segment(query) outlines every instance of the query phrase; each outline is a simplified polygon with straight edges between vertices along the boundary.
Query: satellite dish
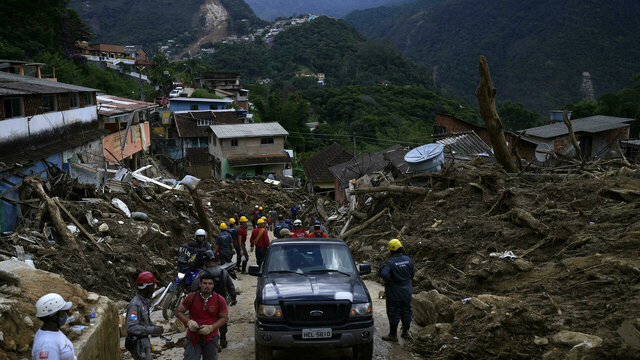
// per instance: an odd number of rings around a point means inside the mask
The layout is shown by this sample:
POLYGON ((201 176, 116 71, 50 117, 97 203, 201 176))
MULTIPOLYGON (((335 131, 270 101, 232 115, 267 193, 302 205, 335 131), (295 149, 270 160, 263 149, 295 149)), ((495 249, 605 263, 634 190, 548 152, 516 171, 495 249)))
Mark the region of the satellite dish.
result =
POLYGON ((545 143, 542 143, 537 146, 535 150, 535 154, 536 160, 537 160, 542 163, 546 162, 549 158, 551 151, 552 151, 549 145, 545 143))

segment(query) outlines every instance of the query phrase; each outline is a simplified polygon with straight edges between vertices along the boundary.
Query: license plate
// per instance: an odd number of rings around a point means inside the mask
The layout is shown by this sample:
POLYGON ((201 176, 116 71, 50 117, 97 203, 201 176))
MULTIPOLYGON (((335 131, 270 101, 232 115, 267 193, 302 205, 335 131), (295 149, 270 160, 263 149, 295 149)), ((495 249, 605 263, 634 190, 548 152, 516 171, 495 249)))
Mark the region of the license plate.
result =
POLYGON ((331 338, 332 336, 332 329, 330 328, 321 328, 317 329, 303 329, 302 332, 302 338, 305 339, 316 339, 331 338))

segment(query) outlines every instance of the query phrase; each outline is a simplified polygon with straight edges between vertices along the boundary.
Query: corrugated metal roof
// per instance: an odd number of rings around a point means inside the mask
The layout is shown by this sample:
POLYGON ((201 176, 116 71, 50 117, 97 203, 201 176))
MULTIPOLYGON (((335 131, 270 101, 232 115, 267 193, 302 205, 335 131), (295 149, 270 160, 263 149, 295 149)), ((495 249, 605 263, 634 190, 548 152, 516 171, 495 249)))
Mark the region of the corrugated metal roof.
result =
POLYGON ((0 96, 17 95, 40 94, 66 93, 71 92, 94 92, 99 90, 75 85, 40 79, 28 76, 22 76, 5 72, 0 72, 0 96))
POLYGON ((240 124, 222 125, 214 125, 210 126, 216 137, 221 139, 254 137, 271 136, 286 136, 289 134, 278 122, 271 122, 267 123, 240 124))
POLYGON ((137 110, 158 107, 158 104, 118 97, 110 95, 99 95, 96 97, 98 105, 98 115, 110 116, 120 114, 125 114, 137 110))
POLYGON ((436 140, 435 142, 444 146, 455 155, 468 155, 492 157, 494 156, 492 150, 475 132, 471 131, 469 132, 461 133, 436 140))
MULTIPOLYGON (((598 115, 594 116, 571 120, 575 133, 581 132, 590 133, 595 133, 629 126, 628 123, 635 120, 631 118, 625 118, 598 115)), ((553 138, 568 134, 568 130, 564 122, 560 122, 534 128, 526 129, 526 135, 541 138, 553 138)))
POLYGON ((170 98, 170 102, 174 101, 181 102, 204 102, 221 103, 219 102, 226 103, 231 103, 235 100, 227 98, 220 99, 204 98, 192 98, 180 97, 176 97, 174 98, 170 98))

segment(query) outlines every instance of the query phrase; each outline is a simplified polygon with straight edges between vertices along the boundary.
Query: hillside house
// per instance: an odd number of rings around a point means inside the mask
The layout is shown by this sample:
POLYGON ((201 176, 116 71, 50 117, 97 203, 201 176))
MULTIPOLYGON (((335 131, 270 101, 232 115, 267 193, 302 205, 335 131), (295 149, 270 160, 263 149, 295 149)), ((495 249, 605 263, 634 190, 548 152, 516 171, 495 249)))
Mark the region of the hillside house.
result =
POLYGON ((334 197, 335 200, 340 203, 345 203, 347 194, 346 191, 349 187, 349 182, 354 179, 358 179, 365 175, 370 175, 377 171, 382 171, 388 166, 389 162, 388 160, 384 158, 383 151, 372 153, 373 154, 367 153, 360 154, 346 162, 332 166, 329 169, 335 178, 334 197))
POLYGON ((41 79, 42 77, 41 69, 45 64, 41 63, 20 61, 12 60, 0 59, 0 71, 6 72, 23 76, 29 76, 41 79))
POLYGON ((303 169, 307 179, 307 190, 311 192, 318 193, 327 194, 327 196, 335 196, 336 181, 334 175, 330 170, 331 167, 348 161, 352 159, 353 155, 337 143, 333 143, 307 159, 303 164, 303 169))
POLYGON ((233 94, 234 99, 238 96, 242 87, 240 81, 240 74, 236 73, 212 72, 206 72, 201 75, 201 78, 196 80, 196 85, 202 88, 212 90, 219 89, 233 94))
POLYGON ((102 165, 104 161, 102 138, 107 132, 99 127, 95 95, 96 89, 67 84, 4 72, 0 72, 0 231, 13 231, 20 211, 20 189, 24 177, 28 175, 47 177, 55 166, 75 176, 74 169, 89 167, 81 164, 95 164, 102 165))
POLYGON ((174 98, 171 98, 169 102, 169 111, 175 112, 178 111, 186 111, 209 110, 220 110, 227 109, 231 108, 231 104, 233 103, 233 99, 227 98, 220 99, 200 98, 189 98, 178 97, 174 98))
MULTIPOLYGON (((631 118, 623 118, 597 115, 584 118, 571 120, 576 138, 580 144, 581 151, 584 157, 588 159, 596 159, 607 156, 610 152, 615 151, 618 141, 629 139, 631 124, 639 122, 631 118)), ((530 142, 537 144, 541 149, 549 150, 562 155, 570 155, 574 152, 573 148, 566 125, 562 122, 557 122, 552 124, 524 130, 526 133, 522 138, 530 142)))
POLYGON ((150 122, 151 118, 157 115, 156 111, 158 104, 122 98, 110 95, 100 95, 96 97, 98 104, 98 112, 100 127, 107 130, 111 133, 106 136, 103 141, 105 159, 111 164, 118 162, 133 170, 137 170, 140 163, 140 155, 151 146, 150 122))
POLYGON ((291 159, 288 153, 284 149, 284 144, 288 133, 278 122, 260 123, 225 125, 210 125, 209 154, 213 164, 212 175, 218 180, 243 175, 261 175, 272 174, 277 177, 283 176, 283 169, 290 167, 291 159))

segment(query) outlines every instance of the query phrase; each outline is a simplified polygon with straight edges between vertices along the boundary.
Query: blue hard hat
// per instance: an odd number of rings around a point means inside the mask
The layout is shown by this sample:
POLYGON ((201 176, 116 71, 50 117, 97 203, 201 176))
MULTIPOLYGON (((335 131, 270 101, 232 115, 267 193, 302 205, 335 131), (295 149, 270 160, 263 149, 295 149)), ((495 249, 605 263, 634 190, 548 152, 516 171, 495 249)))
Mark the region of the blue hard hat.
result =
POLYGON ((321 225, 320 221, 319 220, 315 220, 314 223, 314 225, 321 225))
POLYGON ((290 219, 286 219, 285 222, 285 223, 290 224, 291 222, 291 220, 290 219))

